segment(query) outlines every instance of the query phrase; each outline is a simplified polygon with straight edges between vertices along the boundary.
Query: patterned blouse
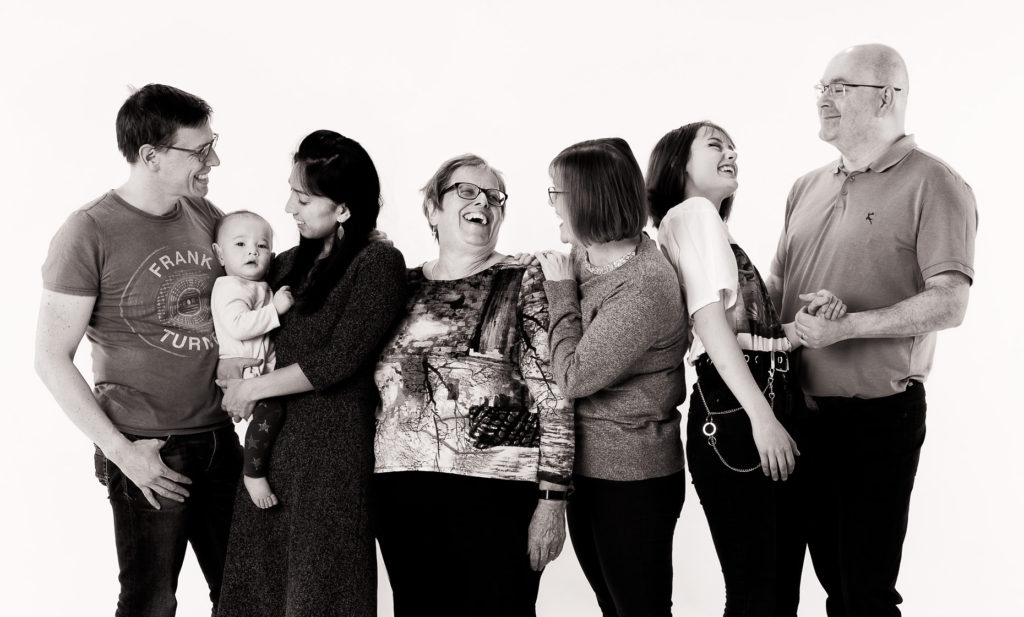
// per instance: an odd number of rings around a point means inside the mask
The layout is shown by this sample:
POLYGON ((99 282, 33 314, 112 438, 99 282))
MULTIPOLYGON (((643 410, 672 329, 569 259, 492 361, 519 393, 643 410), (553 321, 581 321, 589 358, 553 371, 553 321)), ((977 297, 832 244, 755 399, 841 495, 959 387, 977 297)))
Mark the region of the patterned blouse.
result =
POLYGON ((551 376, 547 335, 548 313, 541 269, 503 261, 479 273, 459 280, 426 280, 420 267, 409 271, 409 299, 404 317, 381 356, 374 375, 383 403, 378 411, 375 442, 376 472, 427 471, 500 479, 569 484, 574 456, 573 406, 561 393, 551 376))

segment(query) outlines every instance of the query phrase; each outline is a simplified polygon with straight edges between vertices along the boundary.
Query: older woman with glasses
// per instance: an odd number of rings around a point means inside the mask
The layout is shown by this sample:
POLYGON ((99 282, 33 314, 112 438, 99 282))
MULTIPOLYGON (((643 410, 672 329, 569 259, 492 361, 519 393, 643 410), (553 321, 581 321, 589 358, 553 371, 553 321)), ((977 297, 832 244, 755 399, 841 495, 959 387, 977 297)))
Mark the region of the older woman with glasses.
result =
POLYGON ((680 289, 674 271, 652 240, 642 233, 648 218, 642 173, 626 141, 617 138, 586 141, 566 148, 549 165, 554 185, 548 195, 560 220, 561 241, 573 244, 571 254, 540 253, 550 311, 550 342, 555 378, 565 395, 575 399, 576 451, 573 499, 568 506, 568 524, 575 552, 604 615, 667 615, 671 614, 673 534, 684 500, 685 482, 678 406, 685 392, 682 364, 686 345, 680 289))
POLYGON ((547 333, 547 305, 539 268, 524 266, 495 251, 507 199, 501 175, 478 156, 468 154, 445 161, 424 187, 423 210, 440 250, 437 258, 409 271, 410 299, 404 317, 376 365, 376 379, 381 396, 375 443, 375 527, 394 596, 395 615, 485 615, 534 616, 541 570, 561 552, 565 535, 565 510, 573 459, 573 411, 550 375, 547 333))

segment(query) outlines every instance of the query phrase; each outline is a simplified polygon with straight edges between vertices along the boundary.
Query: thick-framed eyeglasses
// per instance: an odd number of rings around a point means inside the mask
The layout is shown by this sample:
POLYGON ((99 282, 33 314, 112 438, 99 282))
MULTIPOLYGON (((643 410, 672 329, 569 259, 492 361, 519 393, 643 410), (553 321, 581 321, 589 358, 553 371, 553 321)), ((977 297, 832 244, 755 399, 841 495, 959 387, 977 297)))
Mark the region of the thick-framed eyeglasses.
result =
POLYGON ((481 192, 485 194, 488 204, 497 207, 504 207, 508 196, 505 192, 494 188, 484 189, 472 183, 466 182, 458 182, 441 191, 439 197, 451 191, 455 190, 460 198, 468 200, 476 199, 481 192))
POLYGON ((550 206, 555 204, 556 195, 566 193, 566 191, 557 190, 555 187, 549 187, 547 190, 548 198, 550 206))
POLYGON ((883 85, 859 84, 835 82, 826 84, 818 83, 814 85, 815 92, 819 97, 827 93, 833 96, 845 96, 845 92, 846 88, 857 87, 862 87, 880 89, 891 87, 896 91, 901 91, 901 88, 893 86, 883 85))
POLYGON ((172 146, 163 146, 168 149, 183 151, 190 153, 196 157, 200 163, 205 163, 216 146, 219 137, 218 133, 214 133, 211 141, 195 149, 190 149, 172 146))

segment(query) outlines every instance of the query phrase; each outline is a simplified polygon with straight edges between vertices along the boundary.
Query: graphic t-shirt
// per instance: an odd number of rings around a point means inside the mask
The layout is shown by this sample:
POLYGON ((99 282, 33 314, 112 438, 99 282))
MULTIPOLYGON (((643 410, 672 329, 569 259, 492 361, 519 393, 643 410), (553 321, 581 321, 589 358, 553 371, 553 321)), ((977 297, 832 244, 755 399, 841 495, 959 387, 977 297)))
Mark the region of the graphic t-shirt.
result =
POLYGON ((97 298, 86 334, 91 343, 96 399, 117 428, 123 432, 146 436, 200 432, 230 423, 220 406, 220 392, 214 382, 218 351, 210 309, 210 295, 214 280, 224 272, 211 249, 212 228, 222 213, 208 201, 182 198, 171 213, 160 217, 137 209, 111 191, 72 214, 51 241, 48 255, 42 269, 44 288, 56 292, 97 298))

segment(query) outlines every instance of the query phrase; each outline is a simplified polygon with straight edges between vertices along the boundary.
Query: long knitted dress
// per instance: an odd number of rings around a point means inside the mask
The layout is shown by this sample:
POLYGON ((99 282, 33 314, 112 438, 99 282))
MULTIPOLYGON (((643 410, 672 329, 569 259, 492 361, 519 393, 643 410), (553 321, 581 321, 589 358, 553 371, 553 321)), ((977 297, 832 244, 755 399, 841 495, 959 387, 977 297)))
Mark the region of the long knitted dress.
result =
MULTIPOLYGON (((376 568, 375 547, 368 514, 368 488, 373 469, 374 410, 380 398, 372 377, 376 360, 392 325, 404 306, 406 273, 403 255, 391 245, 374 242, 357 255, 344 276, 317 312, 306 314, 294 309, 283 315, 275 339, 278 369, 297 362, 315 390, 285 397, 285 421, 271 453, 268 479, 281 504, 268 510, 257 509, 240 483, 234 511, 223 584, 217 615, 224 617, 249 616, 376 616, 376 568)), ((278 278, 289 270, 295 255, 294 248, 278 257, 273 273, 278 278)))

